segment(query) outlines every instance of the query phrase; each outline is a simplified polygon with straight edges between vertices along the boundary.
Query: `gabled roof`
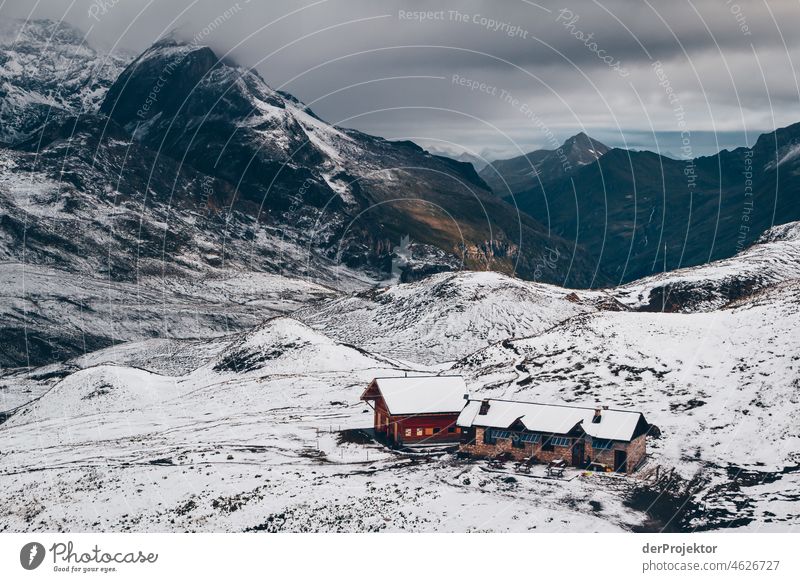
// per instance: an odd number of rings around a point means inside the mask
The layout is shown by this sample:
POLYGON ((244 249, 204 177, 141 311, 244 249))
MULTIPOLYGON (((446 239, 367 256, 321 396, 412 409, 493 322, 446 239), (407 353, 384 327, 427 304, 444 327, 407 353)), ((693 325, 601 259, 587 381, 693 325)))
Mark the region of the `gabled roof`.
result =
POLYGON ((390 414, 395 415, 445 413, 458 413, 463 409, 466 403, 467 388, 462 376, 414 376, 404 377, 375 378, 366 391, 362 394, 361 399, 366 400, 377 397, 375 390, 379 391, 384 400, 390 414))
POLYGON ((568 434, 574 429, 578 428, 594 438, 626 441, 631 440, 646 430, 647 423, 641 412, 610 409, 601 409, 600 422, 593 423, 595 408, 488 399, 489 408, 485 415, 479 415, 482 400, 470 400, 457 419, 457 425, 463 427, 475 426, 508 429, 517 419, 529 431, 551 434, 568 434))

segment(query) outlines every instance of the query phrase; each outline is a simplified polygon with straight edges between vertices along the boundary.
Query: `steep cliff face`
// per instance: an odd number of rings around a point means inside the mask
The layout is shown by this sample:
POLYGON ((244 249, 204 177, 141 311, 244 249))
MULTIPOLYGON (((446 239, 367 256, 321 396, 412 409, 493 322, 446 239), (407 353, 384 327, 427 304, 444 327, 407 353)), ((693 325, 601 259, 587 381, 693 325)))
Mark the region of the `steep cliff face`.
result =
POLYGON ((556 237, 548 236, 544 228, 492 194, 471 165, 431 154, 411 142, 395 142, 327 124, 292 95, 271 89, 257 73, 219 61, 211 50, 166 39, 150 48, 126 68, 109 91, 100 109, 134 136, 134 140, 163 155, 234 185, 237 204, 252 204, 268 222, 302 225, 307 235, 305 243, 332 260, 339 260, 352 267, 378 269, 390 259, 390 254, 373 253, 373 249, 395 245, 406 235, 418 244, 435 247, 444 252, 439 268, 450 269, 455 262, 471 267, 495 269, 550 281, 578 285, 589 283, 584 269, 569 270, 567 261, 544 271, 536 267, 537 256, 547 247, 556 247, 566 256, 575 255, 575 266, 584 262, 584 250, 556 237))
POLYGON ((165 39, 122 67, 119 60, 92 51, 78 32, 47 21, 10 27, 12 40, 3 45, 3 90, 25 98, 3 100, 7 144, 0 146, 0 275, 17 293, 2 312, 5 366, 44 364, 123 340, 161 335, 185 337, 214 335, 255 323, 259 314, 281 313, 325 292, 300 286, 299 301, 285 297, 264 307, 236 295, 251 296, 251 285, 240 278, 251 275, 281 289, 291 288, 282 275, 347 291, 384 281, 414 280, 437 272, 467 268, 500 270, 542 280, 581 284, 587 282, 579 248, 570 270, 573 247, 561 239, 545 236, 543 228, 491 194, 471 165, 430 154, 411 142, 394 142, 327 124, 293 96, 271 89, 256 73, 218 61, 212 50, 165 39), (207 280, 230 280, 233 291, 218 302, 209 301, 207 280), (542 262, 549 249, 558 249, 560 261, 542 262), (102 310, 104 292, 114 313, 102 310), (185 307, 188 295, 198 300, 197 306, 185 307), (407 239, 402 258, 396 249, 407 239), (64 289, 75 289, 74 301, 64 289))

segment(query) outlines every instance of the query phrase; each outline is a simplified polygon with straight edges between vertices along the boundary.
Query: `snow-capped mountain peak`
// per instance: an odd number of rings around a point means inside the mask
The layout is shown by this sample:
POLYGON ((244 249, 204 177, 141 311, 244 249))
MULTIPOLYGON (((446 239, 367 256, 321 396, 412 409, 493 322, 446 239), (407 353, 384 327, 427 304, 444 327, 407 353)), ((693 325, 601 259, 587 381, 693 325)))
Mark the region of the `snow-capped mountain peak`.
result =
POLYGON ((100 104, 108 88, 122 69, 123 57, 98 53, 87 44, 83 33, 66 23, 47 20, 2 20, 0 24, 0 142, 14 143, 25 139, 52 119, 64 114, 73 115, 93 110, 100 104))

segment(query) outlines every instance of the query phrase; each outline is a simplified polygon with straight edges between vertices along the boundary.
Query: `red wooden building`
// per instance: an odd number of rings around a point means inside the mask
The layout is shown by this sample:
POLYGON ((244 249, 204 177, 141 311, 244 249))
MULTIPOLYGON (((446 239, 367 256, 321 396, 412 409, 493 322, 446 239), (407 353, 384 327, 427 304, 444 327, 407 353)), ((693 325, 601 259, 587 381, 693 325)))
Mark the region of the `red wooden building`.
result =
POLYGON ((374 428, 376 436, 398 445, 417 445, 460 442, 461 429, 456 426, 456 420, 463 409, 468 398, 467 389, 462 376, 414 376, 412 377, 397 377, 375 378, 360 397, 374 408, 374 428))

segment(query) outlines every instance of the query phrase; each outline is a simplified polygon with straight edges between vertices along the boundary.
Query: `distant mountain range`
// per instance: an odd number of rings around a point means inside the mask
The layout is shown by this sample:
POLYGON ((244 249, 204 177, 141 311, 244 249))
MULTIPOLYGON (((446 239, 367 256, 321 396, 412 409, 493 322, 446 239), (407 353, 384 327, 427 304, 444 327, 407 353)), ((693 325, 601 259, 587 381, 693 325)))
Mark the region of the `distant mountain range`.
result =
MULTIPOLYGON (((211 49, 165 38, 132 60, 101 54, 87 47, 82 34, 61 22, 4 22, 0 28, 0 152, 0 263, 8 266, 2 276, 29 295, 4 310, 5 345, 18 345, 1 364, 50 361, 86 348, 155 333, 165 322, 152 314, 120 326, 83 325, 63 316, 65 289, 81 289, 75 313, 91 313, 101 301, 95 281, 126 285, 108 292, 122 307, 143 293, 162 297, 160 312, 187 299, 176 290, 195 289, 205 307, 201 316, 173 318, 168 331, 179 337, 221 332, 253 321, 257 307, 227 296, 228 306, 209 302, 207 279, 231 280, 243 273, 271 274, 346 290, 388 282, 418 280, 445 270, 493 270, 530 280, 573 288, 606 287, 664 271, 729 257, 753 243, 769 226, 800 219, 798 184, 800 124, 762 135, 755 145, 685 162, 650 153, 609 148, 581 132, 558 148, 494 162, 476 172, 472 164, 429 153, 412 142, 395 142, 326 123, 295 97, 269 87, 257 73, 220 60, 211 49), (59 309, 41 310, 57 298, 59 309)), ((316 298, 325 292, 313 286, 303 293, 316 298)))
POLYGON ((452 153, 451 151, 436 147, 430 147, 430 146, 425 149, 430 153, 436 155, 450 158, 460 162, 464 162, 472 164, 476 171, 480 173, 490 162, 486 157, 465 151, 458 153, 452 153))
POLYGON ((546 282, 589 285, 590 256, 563 239, 548 236, 544 227, 492 193, 470 164, 430 154, 411 142, 395 142, 327 124, 291 95, 271 89, 256 73, 220 61, 210 49, 167 39, 127 62, 87 49, 82 33, 60 22, 4 22, 0 39, 0 74, 3 94, 0 154, 0 278, 9 297, 0 308, 0 367, 48 363, 118 342, 160 335, 171 337, 206 337, 244 328, 262 317, 295 309, 298 302, 335 290, 346 290, 464 268, 496 270, 546 282), (397 250, 405 236, 410 241, 402 252, 397 250), (257 294, 259 280, 271 285, 257 294))
POLYGON ((663 271, 701 264, 731 256, 750 245, 770 226, 800 220, 800 123, 760 136, 752 148, 743 147, 709 156, 686 160, 677 160, 646 151, 633 151, 608 147, 582 134, 576 135, 556 150, 540 150, 521 157, 494 162, 481 171, 480 175, 497 195, 548 227, 551 234, 571 240, 591 254, 598 278, 592 285, 609 276, 618 284, 663 271))
POLYGON ((166 38, 135 58, 115 59, 86 48, 81 32, 47 21, 0 24, 0 390, 0 531, 609 531, 796 530, 800 522, 800 437, 796 428, 800 404, 800 221, 798 215, 800 124, 764 135, 753 146, 686 161, 612 148, 579 133, 561 146, 481 167, 428 152, 412 142, 395 142, 326 123, 293 96, 270 88, 257 73, 220 60, 211 49, 166 38), (421 462, 366 439, 353 428, 371 426, 371 414, 358 398, 373 377, 440 373, 464 375, 472 396, 640 409, 652 425, 646 463, 633 479, 577 478, 556 482, 504 474, 441 452, 421 462))
POLYGON ((481 169, 479 174, 494 191, 501 196, 514 194, 528 190, 535 186, 564 178, 583 166, 592 163, 609 151, 609 147, 593 139, 582 132, 565 141, 561 146, 553 150, 542 149, 509 159, 495 161, 481 169))
MULTIPOLYGON (((155 227, 144 222, 132 233, 126 228, 139 220, 120 220, 114 229, 89 220, 79 232, 63 233, 44 224, 49 218, 41 214, 27 218, 26 260, 59 256, 59 265, 73 267, 80 262, 96 262, 98 242, 103 249, 113 249, 118 242, 128 249, 133 235, 136 239, 136 255, 111 253, 94 267, 128 281, 156 255, 166 271, 186 269, 186 248, 213 233, 216 239, 192 268, 250 263, 259 269, 319 274, 320 269, 338 266, 365 272, 378 281, 389 276, 401 237, 410 237, 413 260, 404 263, 402 276, 406 281, 439 271, 466 268, 495 270, 534 279, 577 286, 589 285, 592 268, 589 255, 566 240, 548 235, 543 226, 493 194, 470 164, 430 154, 412 142, 395 142, 327 124, 292 95, 271 89, 257 73, 221 61, 210 48, 166 39, 155 44, 121 70, 104 66, 110 61, 85 48, 80 32, 46 21, 27 22, 22 33, 10 34, 2 49, 6 62, 23 63, 34 53, 44 62, 45 77, 69 76, 69 85, 47 84, 26 74, 24 65, 7 68, 5 90, 20 97, 12 106, 31 119, 6 133, 7 157, 17 162, 4 170, 19 177, 23 167, 32 170, 25 180, 56 190, 49 204, 70 203, 59 208, 62 214, 110 205, 117 214, 126 200, 155 214, 166 212, 155 227), (290 266, 285 256, 306 256, 290 266), (75 97, 71 100, 55 98, 62 90, 75 97), (281 248, 266 240, 278 236, 281 248), (543 256, 559 256, 559 261, 543 260, 543 256)), ((9 243, 0 253, 19 258, 22 207, 8 199, 6 220, 0 225, 9 243)))

